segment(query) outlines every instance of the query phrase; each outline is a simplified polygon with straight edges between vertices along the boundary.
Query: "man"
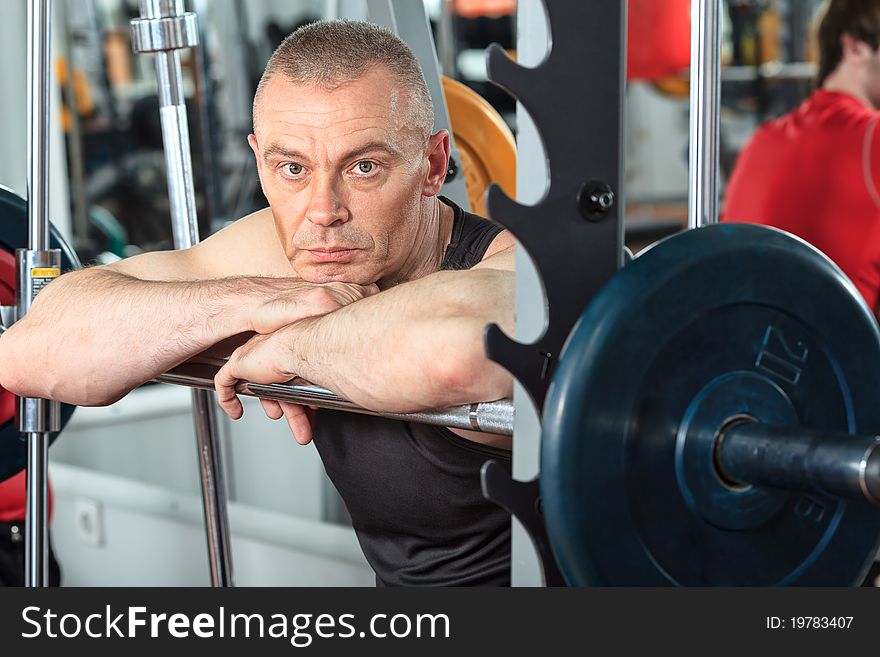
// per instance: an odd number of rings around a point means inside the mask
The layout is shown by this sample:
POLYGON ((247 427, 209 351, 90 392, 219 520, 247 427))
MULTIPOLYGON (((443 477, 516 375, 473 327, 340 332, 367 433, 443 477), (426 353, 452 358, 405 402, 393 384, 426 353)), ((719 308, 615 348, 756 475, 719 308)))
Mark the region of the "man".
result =
MULTIPOLYGON (((880 0, 830 0, 823 8, 818 29, 819 62, 818 89, 796 110, 759 128, 740 155, 726 191, 723 220, 756 223, 777 227, 800 237, 827 254, 848 276, 876 314, 880 305, 880 135, 877 127, 880 104, 880 0)), ((871 569, 863 586, 880 585, 880 562, 871 569)))
POLYGON ((873 310, 877 311, 880 286, 880 133, 877 129, 880 103, 880 0, 831 0, 824 9, 818 30, 819 61, 818 88, 798 109, 761 127, 740 154, 725 195, 724 220, 765 224, 785 230, 806 240, 834 260, 850 278, 873 310))
MULTIPOLYGON (((450 140, 445 130, 432 135, 433 108, 419 65, 406 45, 386 30, 364 23, 333 21, 306 26, 288 37, 270 59, 254 98, 254 133, 249 138, 269 209, 251 214, 187 251, 144 254, 112 265, 65 274, 42 291, 28 314, 0 339, 0 384, 18 394, 59 399, 81 405, 107 405, 149 379, 226 338, 249 332, 256 334, 235 351, 215 379, 221 406, 234 419, 243 413, 233 388, 236 381, 282 382, 299 375, 373 410, 403 412, 502 398, 512 393, 512 377, 483 355, 481 331, 489 321, 513 331, 514 240, 507 232, 437 197, 447 170, 450 140), (62 340, 49 327, 66 326, 62 340)), ((339 413, 320 413, 315 428, 315 442, 327 470, 346 503, 361 544, 382 585, 508 584, 509 580, 509 516, 481 497, 478 472, 487 455, 509 463, 509 445, 500 437, 339 413)), ((275 420, 284 415, 297 441, 307 443, 313 437, 310 417, 297 405, 263 401, 265 412, 275 420)))

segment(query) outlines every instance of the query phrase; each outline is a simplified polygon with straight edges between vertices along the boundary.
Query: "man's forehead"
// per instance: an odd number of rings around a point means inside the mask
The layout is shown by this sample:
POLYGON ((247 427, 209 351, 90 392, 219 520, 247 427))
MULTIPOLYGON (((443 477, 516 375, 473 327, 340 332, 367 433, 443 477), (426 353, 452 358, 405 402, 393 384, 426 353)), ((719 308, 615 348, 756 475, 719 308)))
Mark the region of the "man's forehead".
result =
POLYGON ((254 129, 264 157, 268 159, 267 147, 277 152, 280 146, 300 152, 314 148, 319 142, 322 147, 346 153, 368 145, 377 146, 381 143, 390 154, 401 154, 420 133, 409 124, 405 97, 397 81, 377 80, 368 73, 360 78, 331 88, 319 85, 292 82, 279 74, 272 78, 261 93, 254 117, 254 129))
POLYGON ((384 117, 371 118, 367 117, 342 117, 323 116, 321 121, 312 121, 308 114, 292 114, 268 116, 256 130, 257 140, 264 160, 279 159, 311 159, 322 155, 333 158, 384 151, 391 156, 400 155, 404 146, 400 132, 391 129, 384 117))
POLYGON ((377 68, 369 71, 359 78, 334 84, 327 84, 291 81, 282 73, 275 74, 266 84, 257 101, 255 124, 264 120, 301 121, 314 126, 344 120, 357 120, 389 122, 396 124, 401 123, 403 106, 407 103, 400 82, 387 70, 377 68))

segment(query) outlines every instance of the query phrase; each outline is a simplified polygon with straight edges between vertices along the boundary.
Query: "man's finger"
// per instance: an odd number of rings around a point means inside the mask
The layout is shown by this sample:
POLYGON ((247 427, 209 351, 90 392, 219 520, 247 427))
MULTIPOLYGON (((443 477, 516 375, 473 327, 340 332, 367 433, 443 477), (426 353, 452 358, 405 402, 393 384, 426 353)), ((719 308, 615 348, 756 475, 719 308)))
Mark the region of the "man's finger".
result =
POLYGON ((312 439, 312 429, 310 419, 304 406, 287 402, 279 402, 282 408, 289 427, 296 442, 302 445, 307 445, 312 439))
POLYGON ((274 400, 260 398, 260 401, 265 413, 270 419, 277 420, 281 418, 283 414, 283 410, 278 402, 274 400))
POLYGON ((214 382, 218 403, 226 414, 232 419, 236 420, 242 417, 243 413, 243 407, 235 392, 235 386, 239 379, 231 371, 230 361, 219 370, 215 376, 214 382))

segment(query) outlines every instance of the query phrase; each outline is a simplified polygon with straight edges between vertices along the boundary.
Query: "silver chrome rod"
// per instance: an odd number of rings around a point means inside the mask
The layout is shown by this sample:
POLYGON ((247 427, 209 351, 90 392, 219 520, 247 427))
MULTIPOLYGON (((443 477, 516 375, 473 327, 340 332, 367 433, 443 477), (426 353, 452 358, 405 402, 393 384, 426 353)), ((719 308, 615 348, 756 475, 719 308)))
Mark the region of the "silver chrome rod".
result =
MULTIPOLYGON (((133 41, 154 52, 159 92, 160 117, 166 163, 173 236, 176 250, 190 248, 199 241, 189 134, 179 52, 179 48, 197 45, 197 31, 193 30, 194 15, 185 13, 183 0, 140 0, 141 21, 133 21, 133 31, 137 32, 133 41), (143 28, 153 27, 155 30, 136 31, 136 22, 143 28), (142 39, 143 34, 151 35, 150 40, 142 39)), ((193 409, 206 528, 206 535, 212 586, 233 586, 232 554, 227 517, 227 497, 217 430, 216 407, 210 391, 196 389, 193 393, 193 409)))
POLYGON ((30 178, 28 182, 28 203, 30 236, 29 248, 33 250, 46 250, 50 248, 50 236, 48 223, 49 191, 49 168, 50 86, 51 42, 50 33, 51 7, 50 0, 30 0, 29 5, 29 42, 28 71, 29 75, 28 114, 29 119, 28 130, 30 160, 29 164, 30 178))
MULTIPOLYGON (((251 382, 241 382, 236 388, 238 393, 249 396, 290 402, 333 410, 339 410, 426 424, 510 436, 513 431, 514 410, 510 399, 461 405, 437 410, 408 413, 396 413, 374 412, 343 398, 324 388, 297 380, 286 384, 259 384, 251 382)), ((155 378, 157 382, 186 386, 206 390, 214 390, 214 378, 221 363, 201 362, 193 359, 155 378)))
POLYGON ((219 434, 216 413, 216 404, 210 391, 200 390, 192 390, 193 408, 204 511, 206 534, 209 551, 209 565, 211 580, 214 586, 233 586, 232 554, 231 556, 224 472, 220 469, 222 460, 219 451, 217 438, 219 434))
POLYGON ((77 94, 75 85, 73 49, 70 43, 73 39, 68 2, 62 2, 56 7, 61 17, 60 22, 64 32, 64 57, 67 62, 68 71, 65 77, 64 92, 69 102, 69 137, 67 141, 69 152, 70 174, 71 183, 70 187, 73 209, 73 233, 77 238, 75 245, 86 246, 89 241, 89 225, 86 194, 83 140, 80 117, 77 107, 77 94))
POLYGON ((26 497, 25 546, 25 586, 30 587, 45 587, 49 584, 48 561, 48 481, 47 477, 49 432, 26 433, 28 449, 26 483, 27 488, 26 497))
POLYGON ((691 0, 691 41, 689 139, 689 188, 688 221, 689 229, 718 222, 718 180, 720 81, 720 12, 721 0, 691 0))
MULTIPOLYGON (((19 318, 28 311, 34 294, 39 291, 40 285, 35 289, 31 260, 40 261, 44 255, 50 258, 49 197, 49 156, 51 36, 51 0, 31 0, 28 4, 28 106, 29 176, 28 185, 29 249, 17 251, 19 276, 24 278, 24 285, 19 285, 17 297, 17 314, 19 318)), ((26 512, 25 525, 25 584, 29 587, 48 587, 48 538, 47 479, 49 430, 54 428, 51 421, 53 410, 57 416, 58 403, 39 399, 19 399, 19 429, 27 435, 26 512)), ((42 285, 52 277, 44 269, 38 277, 42 285)))
POLYGON ((837 433, 797 427, 770 426, 754 422, 743 422, 728 429, 723 433, 716 451, 717 466, 721 475, 736 484, 750 484, 788 490, 811 492, 846 499, 864 500, 880 507, 880 436, 837 433))

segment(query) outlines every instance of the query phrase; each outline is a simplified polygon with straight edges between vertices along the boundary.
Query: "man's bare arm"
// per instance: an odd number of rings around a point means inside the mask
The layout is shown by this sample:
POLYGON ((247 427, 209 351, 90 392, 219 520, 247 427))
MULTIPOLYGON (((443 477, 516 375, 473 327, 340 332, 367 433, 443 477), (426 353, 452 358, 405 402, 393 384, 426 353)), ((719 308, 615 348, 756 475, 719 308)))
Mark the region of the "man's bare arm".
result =
POLYGON ((258 336, 235 352, 227 365, 218 374, 216 381, 221 405, 235 418, 242 412, 231 386, 238 380, 283 381, 296 375, 328 388, 367 408, 387 412, 409 412, 461 403, 497 399, 512 394, 512 376, 484 355, 482 336, 486 323, 497 322, 508 334, 513 332, 514 289, 513 256, 512 248, 484 261, 478 267, 464 271, 443 271, 398 286, 328 315, 301 320, 270 335, 258 336))
POLYGON ((0 338, 0 384, 19 395, 50 398, 80 405, 98 405, 111 403, 145 381, 224 338, 248 329, 240 314, 231 312, 234 297, 244 297, 244 287, 240 282, 229 280, 203 282, 181 281, 144 281, 104 267, 65 275, 46 287, 38 296, 29 313, 0 338))
POLYGON ((0 384, 15 394, 56 399, 80 405, 101 405, 111 403, 151 378, 228 337, 247 331, 269 332, 296 320, 330 311, 360 298, 371 291, 340 283, 330 287, 304 283, 298 279, 255 276, 219 278, 233 271, 264 273, 234 260, 251 256, 256 263, 266 263, 265 253, 254 256, 249 249, 230 250, 229 239, 242 246, 241 231, 227 229, 226 234, 185 251, 150 253, 108 266, 68 273, 51 283, 39 294, 28 314, 0 337, 0 384))

